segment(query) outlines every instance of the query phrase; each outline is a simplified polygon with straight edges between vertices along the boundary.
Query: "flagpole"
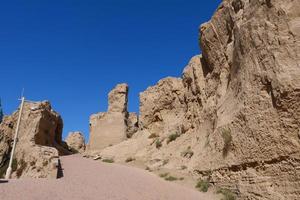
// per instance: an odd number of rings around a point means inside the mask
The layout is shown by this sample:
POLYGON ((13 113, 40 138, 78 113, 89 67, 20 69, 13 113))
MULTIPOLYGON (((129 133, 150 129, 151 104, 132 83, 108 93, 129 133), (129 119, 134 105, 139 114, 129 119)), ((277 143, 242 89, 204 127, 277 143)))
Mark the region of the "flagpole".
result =
POLYGON ((19 128, 21 120, 22 113, 25 100, 25 97, 22 96, 21 100, 21 104, 18 118, 17 125, 16 129, 13 143, 13 147, 11 153, 8 169, 7 169, 5 178, 6 180, 10 179, 12 171, 12 164, 15 150, 18 137, 19 128))

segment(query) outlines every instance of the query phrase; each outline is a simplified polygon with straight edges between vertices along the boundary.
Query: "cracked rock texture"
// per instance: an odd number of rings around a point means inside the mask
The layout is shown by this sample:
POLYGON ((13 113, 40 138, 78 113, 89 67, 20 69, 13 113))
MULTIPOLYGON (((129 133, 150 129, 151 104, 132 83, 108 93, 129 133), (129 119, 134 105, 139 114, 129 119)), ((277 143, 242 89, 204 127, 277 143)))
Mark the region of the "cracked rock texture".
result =
POLYGON ((86 148, 84 136, 81 132, 77 131, 73 132, 70 132, 68 135, 68 136, 65 141, 67 143, 69 150, 73 152, 74 153, 82 153, 84 152, 86 148))
MULTIPOLYGON (((42 102, 31 103, 25 102, 24 104, 18 137, 13 164, 13 172, 12 177, 15 178, 25 177, 38 178, 56 178, 58 170, 57 168, 59 155, 63 155, 71 153, 67 149, 67 145, 62 140, 62 134, 63 122, 59 114, 52 110, 50 103, 46 101, 42 102)), ((1 175, 4 176, 8 165, 9 157, 12 148, 12 144, 19 112, 18 110, 10 116, 6 116, 0 126, 0 167, 1 175)))
POLYGON ((300 199, 300 35, 300 0, 224 0, 218 8, 209 22, 202 24, 199 29, 200 35, 199 39, 202 55, 194 56, 184 70, 181 78, 167 78, 160 81, 154 86, 150 87, 140 95, 139 131, 126 141, 105 149, 100 153, 104 156, 113 157, 115 161, 123 161, 129 156, 144 162, 152 169, 160 168, 177 169, 184 165, 182 172, 189 174, 197 178, 207 179, 215 186, 231 189, 241 199, 278 200, 287 199, 291 200, 300 199))

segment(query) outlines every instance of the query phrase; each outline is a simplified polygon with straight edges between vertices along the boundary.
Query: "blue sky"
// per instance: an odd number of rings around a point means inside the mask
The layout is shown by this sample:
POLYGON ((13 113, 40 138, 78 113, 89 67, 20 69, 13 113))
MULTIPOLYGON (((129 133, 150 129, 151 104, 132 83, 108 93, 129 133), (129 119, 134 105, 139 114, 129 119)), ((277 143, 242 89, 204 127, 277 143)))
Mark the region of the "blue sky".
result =
POLYGON ((24 0, 17 1, 0 1, 0 96, 5 114, 9 114, 15 110, 19 104, 18 99, 24 86, 25 90, 25 98, 32 100, 47 100, 51 101, 53 108, 62 115, 64 122, 64 137, 71 131, 80 130, 88 137, 89 123, 90 114, 107 110, 107 93, 118 83, 128 82, 130 88, 129 99, 129 111, 138 112, 139 102, 139 92, 144 91, 147 87, 155 84, 159 79, 169 76, 180 76, 183 69, 191 57, 200 53, 198 42, 198 28, 201 23, 208 21, 219 4, 221 0, 202 1, 198 0, 153 0, 149 1, 133 0, 24 0))

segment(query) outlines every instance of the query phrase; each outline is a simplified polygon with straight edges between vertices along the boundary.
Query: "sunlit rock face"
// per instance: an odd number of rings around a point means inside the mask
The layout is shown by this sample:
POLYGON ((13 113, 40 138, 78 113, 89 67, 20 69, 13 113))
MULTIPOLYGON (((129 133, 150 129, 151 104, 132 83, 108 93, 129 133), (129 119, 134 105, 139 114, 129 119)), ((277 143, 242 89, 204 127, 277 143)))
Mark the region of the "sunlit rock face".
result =
MULTIPOLYGON (((45 101, 43 102, 30 103, 25 102, 22 114, 15 154, 15 158, 13 162, 13 172, 12 177, 15 178, 25 177, 42 178, 57 178, 58 162, 59 155, 65 155, 70 153, 68 150, 67 145, 62 140, 62 136, 63 122, 60 116, 57 112, 53 111, 49 102, 45 101)), ((8 166, 9 156, 12 148, 12 144, 17 122, 19 111, 15 111, 11 116, 6 116, 0 126, 0 164, 2 176, 8 166)))
POLYGON ((182 171, 191 174, 197 178, 207 179, 216 186, 230 189, 241 199, 260 199, 264 200, 283 199, 300 199, 300 141, 299 137, 300 125, 300 2, 293 0, 224 0, 218 8, 210 21, 200 26, 199 30, 200 35, 199 39, 202 55, 194 56, 184 70, 181 78, 167 78, 160 81, 154 86, 150 87, 140 95, 139 131, 129 140, 103 150, 102 154, 112 157, 119 162, 130 156, 144 162, 152 169, 163 167, 173 169, 177 169, 184 165, 186 169, 182 171), (168 164, 163 164, 162 160, 168 160, 168 164))
POLYGON ((83 133, 79 132, 80 131, 76 131, 74 132, 70 132, 67 137, 65 141, 67 143, 69 150, 73 152, 74 153, 82 153, 84 152, 86 148, 85 139, 83 133))
POLYGON ((125 140, 133 135, 138 129, 137 124, 137 118, 136 114, 132 113, 128 113, 127 109, 128 97, 128 84, 119 84, 108 94, 108 102, 109 104, 107 112, 103 112, 91 115, 90 120, 90 139, 89 143, 88 148, 90 152, 96 152, 105 148, 119 143, 125 140))

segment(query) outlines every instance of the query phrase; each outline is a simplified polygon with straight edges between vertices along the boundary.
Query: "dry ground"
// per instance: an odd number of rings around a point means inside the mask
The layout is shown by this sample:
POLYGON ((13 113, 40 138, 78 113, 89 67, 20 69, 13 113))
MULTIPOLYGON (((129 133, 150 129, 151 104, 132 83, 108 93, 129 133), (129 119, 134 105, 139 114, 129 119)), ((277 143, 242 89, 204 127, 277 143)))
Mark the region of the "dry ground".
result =
POLYGON ((104 163, 83 158, 79 155, 61 157, 63 172, 63 177, 55 180, 43 179, 29 179, 11 180, 8 182, 0 181, 0 200, 82 200, 80 199, 89 200, 216 200, 214 194, 210 193, 201 193, 189 188, 170 182, 168 182, 144 170, 115 164, 104 163))

